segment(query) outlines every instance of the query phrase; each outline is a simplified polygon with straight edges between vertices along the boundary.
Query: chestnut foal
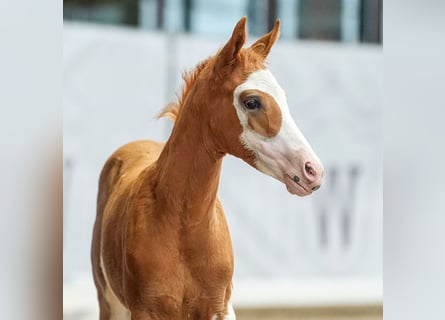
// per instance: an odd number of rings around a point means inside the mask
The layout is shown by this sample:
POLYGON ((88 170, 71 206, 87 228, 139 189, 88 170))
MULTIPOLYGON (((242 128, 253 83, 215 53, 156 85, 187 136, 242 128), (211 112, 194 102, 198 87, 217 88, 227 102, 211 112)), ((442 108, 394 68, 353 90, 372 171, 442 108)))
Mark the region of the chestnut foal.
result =
POLYGON ((322 164, 291 118, 285 94, 265 65, 265 59, 279 36, 280 21, 277 21, 272 31, 247 48, 242 48, 246 38, 246 17, 237 22, 230 40, 218 53, 201 63, 191 73, 184 75, 185 85, 180 102, 169 105, 161 114, 176 121, 170 137, 165 144, 149 141, 136 141, 119 148, 107 161, 100 176, 96 218, 92 244, 92 265, 100 308, 100 320, 130 319, 135 320, 162 319, 236 319, 230 301, 232 288, 233 256, 231 241, 223 210, 217 196, 222 159, 228 153, 242 159, 258 170, 283 182, 290 193, 305 197, 320 186, 323 173, 322 164))

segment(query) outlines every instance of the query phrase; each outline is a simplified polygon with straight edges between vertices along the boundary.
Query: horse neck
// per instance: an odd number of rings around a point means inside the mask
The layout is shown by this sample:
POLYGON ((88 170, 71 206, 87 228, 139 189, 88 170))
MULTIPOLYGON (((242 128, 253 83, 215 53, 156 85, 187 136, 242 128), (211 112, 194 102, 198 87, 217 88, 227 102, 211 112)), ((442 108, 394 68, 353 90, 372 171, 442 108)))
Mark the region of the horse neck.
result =
POLYGON ((215 206, 222 162, 224 154, 217 151, 217 145, 213 138, 208 125, 207 116, 202 113, 209 109, 204 105, 199 105, 192 98, 184 105, 172 131, 172 133, 158 159, 156 166, 158 181, 157 180, 156 196, 168 207, 167 211, 171 214, 176 215, 189 224, 198 223, 212 216, 215 206))

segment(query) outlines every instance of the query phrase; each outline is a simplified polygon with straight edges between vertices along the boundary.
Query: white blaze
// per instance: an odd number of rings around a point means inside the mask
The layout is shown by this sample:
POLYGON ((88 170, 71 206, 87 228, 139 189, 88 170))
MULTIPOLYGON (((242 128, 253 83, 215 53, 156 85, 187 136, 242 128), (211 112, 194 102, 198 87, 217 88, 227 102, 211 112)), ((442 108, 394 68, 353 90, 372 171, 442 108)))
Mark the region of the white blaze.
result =
POLYGON ((269 70, 266 69, 253 72, 246 80, 235 89, 234 94, 234 106, 243 129, 240 139, 243 144, 257 154, 257 168, 261 171, 281 181, 284 179, 283 174, 291 174, 293 169, 290 167, 295 167, 292 156, 296 155, 298 151, 303 151, 314 159, 319 160, 292 118, 287 102, 285 93, 269 70), (274 98, 281 111, 282 117, 282 122, 281 127, 277 135, 271 138, 265 137, 250 129, 248 125, 248 111, 244 108, 240 99, 240 95, 244 90, 256 89, 268 94, 274 98))

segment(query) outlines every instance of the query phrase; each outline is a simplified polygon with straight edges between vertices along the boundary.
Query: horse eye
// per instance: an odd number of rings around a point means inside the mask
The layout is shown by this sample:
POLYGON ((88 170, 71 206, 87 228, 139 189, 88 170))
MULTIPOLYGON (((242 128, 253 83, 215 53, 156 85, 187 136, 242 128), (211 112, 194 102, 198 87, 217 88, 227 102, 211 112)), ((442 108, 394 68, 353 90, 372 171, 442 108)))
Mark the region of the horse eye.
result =
POLYGON ((248 100, 244 101, 244 105, 247 109, 252 110, 259 109, 261 106, 261 104, 259 100, 252 98, 250 99, 246 99, 248 100))

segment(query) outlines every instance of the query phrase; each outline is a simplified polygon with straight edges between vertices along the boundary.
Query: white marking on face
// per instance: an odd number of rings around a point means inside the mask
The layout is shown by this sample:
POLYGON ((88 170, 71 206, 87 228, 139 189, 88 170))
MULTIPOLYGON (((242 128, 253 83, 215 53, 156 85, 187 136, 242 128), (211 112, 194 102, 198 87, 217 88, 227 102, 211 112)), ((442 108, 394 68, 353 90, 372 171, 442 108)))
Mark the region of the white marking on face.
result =
POLYGON ((302 164, 303 159, 297 159, 296 155, 304 156, 311 161, 322 164, 299 129, 292 118, 287 102, 286 94, 269 70, 265 69, 256 71, 250 74, 246 81, 239 85, 234 92, 234 106, 243 129, 240 139, 245 146, 256 154, 257 160, 256 165, 257 169, 283 182, 286 180, 286 175, 296 175, 301 176, 301 172, 298 171, 302 164), (281 127, 277 135, 272 137, 265 137, 252 130, 248 125, 248 112, 240 99, 240 95, 247 90, 259 90, 273 97, 281 111, 282 117, 281 127))

